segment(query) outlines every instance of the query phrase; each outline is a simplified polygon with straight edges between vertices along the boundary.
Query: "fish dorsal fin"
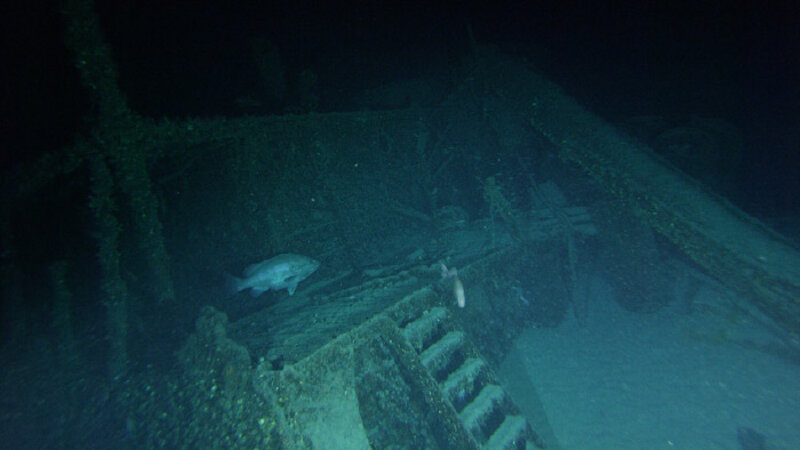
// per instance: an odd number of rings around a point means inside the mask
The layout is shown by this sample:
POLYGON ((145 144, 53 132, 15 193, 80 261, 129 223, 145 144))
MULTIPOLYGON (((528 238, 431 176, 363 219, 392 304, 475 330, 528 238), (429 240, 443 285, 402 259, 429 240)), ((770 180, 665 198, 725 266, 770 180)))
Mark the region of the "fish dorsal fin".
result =
POLYGON ((252 264, 248 266, 244 269, 243 274, 245 278, 248 278, 252 276, 260 270, 260 269, 264 264, 264 262, 260 262, 258 263, 252 264))

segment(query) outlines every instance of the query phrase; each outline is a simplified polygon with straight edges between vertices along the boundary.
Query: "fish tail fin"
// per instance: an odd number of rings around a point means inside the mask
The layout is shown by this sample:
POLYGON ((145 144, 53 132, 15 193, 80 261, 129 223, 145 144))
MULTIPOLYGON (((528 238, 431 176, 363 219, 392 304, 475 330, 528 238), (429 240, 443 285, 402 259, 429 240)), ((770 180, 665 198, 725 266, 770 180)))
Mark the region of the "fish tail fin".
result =
POLYGON ((244 280, 242 279, 226 273, 225 276, 226 290, 230 295, 234 295, 244 289, 243 284, 244 280))

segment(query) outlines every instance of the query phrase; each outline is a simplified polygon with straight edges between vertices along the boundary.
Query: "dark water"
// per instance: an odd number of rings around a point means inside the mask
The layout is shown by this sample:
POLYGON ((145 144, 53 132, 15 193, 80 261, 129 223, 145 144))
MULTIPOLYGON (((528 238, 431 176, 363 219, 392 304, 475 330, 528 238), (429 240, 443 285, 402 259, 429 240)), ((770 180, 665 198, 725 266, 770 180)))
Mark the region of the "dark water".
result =
MULTIPOLYGON (((368 358, 353 363, 360 390, 330 365, 297 370, 306 385, 342 384, 339 397, 300 389, 285 378, 259 377, 266 371, 284 374, 332 339, 346 334, 415 290, 430 287, 491 369, 500 372, 534 329, 553 331, 524 344, 557 353, 559 332, 582 330, 564 337, 573 355, 589 345, 582 334, 606 331, 595 319, 611 312, 627 327, 612 351, 641 348, 633 339, 635 324, 652 322, 690 343, 673 347, 673 358, 691 361, 710 351, 709 374, 751 358, 777 377, 797 369, 796 322, 732 278, 756 279, 781 265, 771 246, 795 258, 800 232, 800 108, 797 12, 790 6, 641 4, 607 7, 559 2, 486 6, 466 3, 237 5, 74 1, 58 9, 45 2, 13 6, 3 15, 6 80, 4 92, 2 251, 2 435, 9 448, 317 447, 326 427, 313 427, 304 401, 312 398, 365 436, 330 440, 330 446, 448 447, 462 440, 446 425, 479 397, 479 388, 455 390, 446 414, 426 413, 425 387, 397 354, 376 369, 368 358), (612 141, 608 134, 584 135, 568 116, 563 128, 541 116, 554 117, 542 79, 555 83, 623 139, 675 173, 704 198, 737 210, 737 223, 755 223, 766 244, 743 263, 764 271, 721 276, 713 260, 640 213, 649 207, 625 196, 626 182, 609 183, 607 167, 641 174, 642 167, 577 164, 552 137, 562 129, 593 143, 612 141), (226 291, 225 276, 280 253, 306 254, 322 263, 291 298, 285 289, 254 298, 226 291), (439 264, 461 267, 467 302, 463 310, 452 301, 452 278, 440 279, 439 264), (403 383, 379 383, 365 374, 376 373, 403 383), (601 297, 616 306, 598 309, 591 302, 601 297), (298 388, 283 398, 276 386, 298 388), (610 288, 586 293, 592 283, 610 288)), ((728 419, 713 422, 715 439, 685 441, 756 448, 792 448, 791 418, 776 416, 773 430, 730 411, 728 419)), ((540 393, 545 419, 532 420, 529 391, 505 393, 526 415, 537 444, 555 446, 560 433, 593 433, 592 428, 562 428, 566 413, 548 406, 560 397, 540 393)), ((799 281, 787 270, 767 284, 770 298, 794 298, 799 281)), ((604 441, 626 449, 649 442, 646 427, 604 441)), ((467 350, 431 378, 441 383, 472 355, 467 350)), ((555 356, 544 370, 547 385, 569 373, 555 356)), ((763 379, 743 376, 742 396, 754 398, 763 379)), ((564 389, 591 393, 591 376, 564 389)), ((620 366, 584 360, 583 371, 620 366)), ((402 329, 418 317, 391 316, 402 329)), ((794 405, 800 394, 789 386, 785 404, 794 405)), ((651 359, 628 362, 645 371, 651 359)), ((497 430, 503 420, 497 413, 488 421, 497 430)), ((656 388, 673 389, 666 374, 656 388)), ((505 378, 502 382, 519 386, 529 381, 505 378)), ((655 198, 673 191, 662 185, 655 198)))

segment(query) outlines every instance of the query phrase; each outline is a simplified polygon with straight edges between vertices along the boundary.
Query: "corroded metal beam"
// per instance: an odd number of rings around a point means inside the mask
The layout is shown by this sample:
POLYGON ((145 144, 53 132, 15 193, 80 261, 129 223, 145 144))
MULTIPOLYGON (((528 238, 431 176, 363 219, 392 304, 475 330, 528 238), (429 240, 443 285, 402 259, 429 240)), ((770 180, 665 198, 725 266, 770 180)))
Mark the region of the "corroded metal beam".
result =
POLYGON ((531 125, 554 145, 563 159, 580 167, 609 193, 621 200, 631 213, 665 237, 722 283, 749 300, 765 314, 795 336, 800 332, 800 253, 793 245, 761 223, 714 194, 662 160, 647 147, 626 137, 612 126, 568 96, 558 87, 540 76, 531 74, 532 112, 531 125))

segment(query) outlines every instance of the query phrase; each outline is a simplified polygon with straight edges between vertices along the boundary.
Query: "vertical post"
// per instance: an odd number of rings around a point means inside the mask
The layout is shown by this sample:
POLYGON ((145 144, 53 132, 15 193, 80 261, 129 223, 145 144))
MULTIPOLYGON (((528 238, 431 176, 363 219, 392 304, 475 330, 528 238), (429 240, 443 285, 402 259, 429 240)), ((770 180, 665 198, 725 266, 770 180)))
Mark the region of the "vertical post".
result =
POLYGON ((111 380, 118 380, 127 373, 128 360, 127 337, 127 326, 128 290, 120 272, 120 256, 118 248, 118 241, 121 228, 114 214, 115 206, 111 197, 113 185, 111 174, 103 156, 95 154, 90 157, 91 181, 91 190, 89 205, 95 217, 97 228, 95 235, 98 246, 98 257, 103 275, 103 289, 106 295, 105 307, 109 349, 108 375, 111 380))
POLYGON ((92 134, 101 152, 107 156, 107 164, 113 169, 114 179, 128 200, 140 249, 149 266, 153 279, 149 281, 154 295, 160 304, 174 301, 174 290, 169 271, 169 259, 163 239, 162 226, 158 217, 157 200, 151 189, 151 182, 147 169, 147 157, 150 147, 147 139, 156 131, 132 111, 118 85, 118 74, 109 48, 102 35, 92 0, 68 0, 63 9, 66 22, 66 42, 71 51, 83 85, 87 90, 99 113, 92 134))

